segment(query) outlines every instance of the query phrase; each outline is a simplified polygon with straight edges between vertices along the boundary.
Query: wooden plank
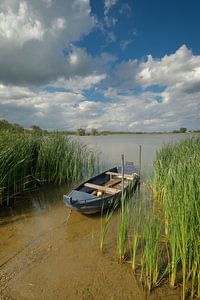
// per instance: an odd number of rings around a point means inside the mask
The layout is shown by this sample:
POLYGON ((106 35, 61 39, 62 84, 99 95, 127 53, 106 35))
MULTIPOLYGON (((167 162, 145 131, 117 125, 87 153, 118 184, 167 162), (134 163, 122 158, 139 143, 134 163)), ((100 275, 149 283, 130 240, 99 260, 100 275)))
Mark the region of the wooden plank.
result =
MULTIPOLYGON (((108 175, 115 176, 119 176, 117 177, 122 178, 122 174, 121 173, 113 172, 108 171, 108 172, 105 173, 108 175)), ((129 180, 133 180, 133 176, 129 174, 124 174, 124 178, 129 180)))
POLYGON ((89 187, 89 188, 98 190, 103 191, 106 193, 114 195, 115 194, 121 191, 122 190, 117 189, 104 186, 102 186, 90 183, 85 183, 84 186, 89 187))
POLYGON ((105 182, 104 186, 109 187, 113 187, 113 186, 118 184, 122 181, 121 180, 120 178, 114 178, 110 179, 106 184, 105 182))

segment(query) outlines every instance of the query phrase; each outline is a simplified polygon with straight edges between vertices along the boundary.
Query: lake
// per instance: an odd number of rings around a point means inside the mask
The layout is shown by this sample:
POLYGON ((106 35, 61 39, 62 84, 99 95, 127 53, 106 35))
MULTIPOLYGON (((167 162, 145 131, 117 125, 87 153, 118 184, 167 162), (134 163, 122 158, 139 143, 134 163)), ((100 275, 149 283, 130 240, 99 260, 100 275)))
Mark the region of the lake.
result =
POLYGON ((104 164, 104 168, 108 168, 114 165, 121 165, 121 156, 123 153, 125 157, 125 161, 130 161, 134 162, 136 166, 139 165, 139 148, 141 144, 142 150, 142 174, 144 177, 151 176, 153 171, 153 162, 155 158, 157 152, 165 143, 174 142, 197 135, 189 133, 184 133, 180 134, 138 134, 116 135, 98 136, 94 136, 74 137, 82 142, 92 149, 95 149, 99 153, 102 160, 104 164))
MULTIPOLYGON (((71 211, 65 207, 62 200, 63 194, 73 188, 73 185, 57 186, 45 185, 40 190, 23 195, 15 205, 13 209, 9 208, 0 212, 0 299, 13 299, 17 300, 26 299, 126 299, 148 299, 146 294, 138 280, 133 274, 129 264, 119 265, 116 256, 116 234, 118 226, 118 213, 113 215, 106 244, 106 251, 104 256, 99 250, 100 216, 86 216, 71 211)), ((142 168, 143 178, 153 173, 153 162, 156 152, 164 143, 173 142, 194 136, 190 134, 142 134, 140 135, 120 135, 73 137, 99 153, 105 168, 121 164, 121 154, 125 154, 125 160, 134 162, 138 166, 139 156, 139 146, 142 145, 142 168)), ((156 289, 148 298, 154 300, 163 298, 173 300, 180 299, 180 289, 170 290, 165 287, 160 289, 156 289)))

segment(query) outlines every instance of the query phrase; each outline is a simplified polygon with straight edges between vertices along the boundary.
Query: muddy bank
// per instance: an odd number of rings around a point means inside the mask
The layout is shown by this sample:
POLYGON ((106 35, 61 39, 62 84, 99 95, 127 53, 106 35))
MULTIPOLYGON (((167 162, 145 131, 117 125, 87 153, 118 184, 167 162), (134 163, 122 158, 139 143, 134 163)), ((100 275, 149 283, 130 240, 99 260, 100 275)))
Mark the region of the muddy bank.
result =
POLYGON ((116 258, 116 234, 118 214, 114 215, 110 228, 110 232, 106 244, 106 250, 105 254, 99 253, 99 238, 100 220, 99 216, 87 217, 74 212, 70 212, 62 203, 62 195, 64 191, 61 187, 60 189, 49 190, 44 193, 45 197, 51 197, 51 205, 46 201, 24 211, 16 211, 13 216, 1 216, 0 221, 0 295, 0 299, 12 299, 16 300, 35 299, 126 299, 168 299, 177 300, 179 292, 178 290, 171 291, 164 287, 157 289, 150 295, 146 294, 138 279, 134 277, 129 264, 120 265, 116 258))

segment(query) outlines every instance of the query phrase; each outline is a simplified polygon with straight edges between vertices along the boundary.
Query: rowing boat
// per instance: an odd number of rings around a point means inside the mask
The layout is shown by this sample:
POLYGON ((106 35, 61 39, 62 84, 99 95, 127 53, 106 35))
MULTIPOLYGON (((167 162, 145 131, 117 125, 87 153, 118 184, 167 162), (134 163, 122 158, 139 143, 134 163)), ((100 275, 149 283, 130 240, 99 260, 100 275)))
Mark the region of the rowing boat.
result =
POLYGON ((124 193, 129 193, 135 191, 139 183, 139 177, 134 168, 133 163, 126 163, 124 168, 124 172, 121 171, 121 167, 115 167, 105 171, 102 173, 95 176, 84 182, 74 189, 67 195, 63 195, 63 200, 67 207, 71 209, 79 212, 85 214, 91 214, 99 212, 103 209, 107 209, 114 204, 118 204, 120 198, 122 194, 122 188, 124 193))

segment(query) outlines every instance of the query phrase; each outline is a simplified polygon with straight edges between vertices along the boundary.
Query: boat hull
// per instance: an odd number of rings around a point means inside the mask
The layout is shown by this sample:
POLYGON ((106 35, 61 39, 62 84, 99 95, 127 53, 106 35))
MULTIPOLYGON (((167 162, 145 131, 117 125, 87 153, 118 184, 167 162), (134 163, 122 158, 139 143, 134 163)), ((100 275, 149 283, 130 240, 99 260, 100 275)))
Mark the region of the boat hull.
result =
MULTIPOLYGON (((67 207, 72 210, 79 212, 83 214, 94 214, 105 210, 114 205, 116 206, 119 204, 122 193, 120 189, 115 195, 111 195, 104 193, 104 195, 100 197, 93 194, 91 188, 86 185, 91 184, 97 185, 98 184, 105 185, 109 180, 111 176, 107 174, 111 172, 118 172, 118 168, 116 167, 104 172, 86 181, 73 190, 67 195, 63 195, 63 200, 67 207)), ((133 193, 136 189, 139 182, 139 178, 137 174, 135 175, 128 185, 124 189, 124 193, 128 194, 133 193)), ((108 189, 111 190, 113 189, 108 189)))

